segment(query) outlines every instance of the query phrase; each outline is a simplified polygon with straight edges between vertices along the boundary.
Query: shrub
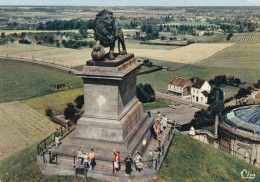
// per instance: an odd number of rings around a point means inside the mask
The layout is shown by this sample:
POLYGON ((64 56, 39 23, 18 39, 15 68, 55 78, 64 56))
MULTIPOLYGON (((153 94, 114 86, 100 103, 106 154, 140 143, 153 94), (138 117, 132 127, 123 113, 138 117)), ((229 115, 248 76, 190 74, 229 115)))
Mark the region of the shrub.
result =
POLYGON ((75 116, 76 112, 76 110, 73 104, 71 103, 67 103, 67 108, 65 108, 64 113, 65 119, 71 119, 75 116))
POLYGON ((53 116, 53 110, 50 108, 49 108, 45 110, 46 116, 50 116, 49 117, 53 116))
POLYGON ((80 95, 73 101, 76 103, 76 107, 79 109, 81 109, 83 107, 84 103, 84 95, 80 95))
POLYGON ((155 99, 155 93, 151 85, 150 84, 146 84, 144 85, 140 84, 137 86, 136 95, 137 93, 137 97, 142 103, 153 102, 155 99))

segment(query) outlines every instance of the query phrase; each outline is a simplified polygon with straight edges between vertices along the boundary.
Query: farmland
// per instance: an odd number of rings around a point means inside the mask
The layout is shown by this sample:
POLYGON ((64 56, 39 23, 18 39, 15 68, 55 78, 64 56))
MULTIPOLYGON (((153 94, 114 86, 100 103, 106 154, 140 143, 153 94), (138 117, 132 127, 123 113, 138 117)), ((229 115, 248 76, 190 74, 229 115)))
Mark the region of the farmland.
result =
POLYGON ((246 44, 253 44, 260 43, 260 32, 255 32, 251 33, 236 33, 231 37, 229 41, 227 41, 227 35, 223 34, 214 36, 214 37, 206 41, 206 43, 229 43, 246 44))
MULTIPOLYGON (((131 40, 127 49, 129 53, 134 53, 138 57, 143 57, 165 61, 184 63, 188 64, 197 62, 207 58, 219 51, 224 49, 234 44, 194 44, 187 46, 179 48, 175 46, 158 46, 142 45, 137 43, 138 42, 131 40)), ((14 57, 32 59, 49 62, 62 65, 69 67, 81 65, 84 65, 87 60, 91 59, 91 54, 92 49, 88 48, 78 50, 72 49, 59 48, 42 46, 36 45, 28 45, 14 44, 12 45, 4 45, 0 46, 1 56, 5 56, 14 57)), ((107 52, 109 50, 106 48, 107 52)))
POLYGON ((76 88, 82 88, 82 80, 74 75, 56 70, 26 63, 8 61, 4 61, 0 60, 0 83, 1 88, 0 93, 1 97, 0 98, 0 102, 3 102, 19 100, 24 100, 30 98, 37 97, 51 93, 58 92, 51 89, 51 84, 57 84, 64 83, 67 87, 67 89, 76 88))
POLYGON ((0 160, 7 157, 24 148, 25 148, 33 143, 37 142, 55 131, 56 125, 44 116, 33 109, 27 105, 18 101, 13 101, 15 102, 0 103, 0 145, 1 150, 0 151, 0 160))
MULTIPOLYGON (((152 60, 153 64, 162 66, 167 67, 173 71, 162 70, 155 72, 138 76, 137 79, 138 83, 147 83, 151 84, 156 91, 167 93, 167 86, 172 77, 177 75, 182 76, 187 78, 198 77, 202 79, 209 80, 215 76, 224 74, 228 76, 234 76, 240 78, 243 82, 252 83, 256 82, 260 77, 260 44, 236 44, 226 49, 221 51, 206 59, 200 62, 190 65, 179 63, 167 62, 156 60, 152 60), (160 78, 160 80, 157 79, 160 78)), ((224 89, 226 92, 226 97, 230 96, 235 94, 236 89, 229 87, 225 87, 224 89)))

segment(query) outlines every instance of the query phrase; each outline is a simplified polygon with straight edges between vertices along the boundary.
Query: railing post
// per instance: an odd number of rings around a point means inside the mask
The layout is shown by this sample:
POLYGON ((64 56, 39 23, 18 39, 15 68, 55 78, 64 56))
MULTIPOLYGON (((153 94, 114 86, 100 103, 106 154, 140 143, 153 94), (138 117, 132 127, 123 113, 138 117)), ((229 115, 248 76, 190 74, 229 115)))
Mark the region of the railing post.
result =
POLYGON ((52 163, 51 156, 51 150, 49 148, 49 163, 52 163))
POLYGON ((63 136, 63 131, 61 126, 61 136, 63 136))
POLYGON ((157 159, 156 157, 156 162, 155 169, 157 172, 157 166, 158 164, 157 159))
POLYGON ((38 156, 40 152, 39 151, 39 145, 37 145, 37 150, 38 156))
POLYGON ((46 146, 46 140, 45 138, 44 143, 45 148, 44 149, 48 148, 46 146))
POLYGON ((45 164, 45 153, 43 151, 43 160, 45 164))
POLYGON ((74 165, 75 163, 75 156, 73 157, 74 159, 74 165))
POLYGON ((112 162, 113 164, 113 174, 115 170, 114 167, 114 161, 112 162))

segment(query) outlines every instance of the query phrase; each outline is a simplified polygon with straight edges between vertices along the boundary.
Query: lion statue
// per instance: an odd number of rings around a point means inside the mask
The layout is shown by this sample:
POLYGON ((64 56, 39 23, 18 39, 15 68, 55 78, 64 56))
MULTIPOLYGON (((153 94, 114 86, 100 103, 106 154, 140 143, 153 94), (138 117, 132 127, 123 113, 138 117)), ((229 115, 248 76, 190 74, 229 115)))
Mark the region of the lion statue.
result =
POLYGON ((121 28, 116 26, 114 17, 112 12, 106 9, 104 9, 99 12, 96 16, 94 23, 94 27, 93 27, 95 39, 99 44, 99 41, 101 45, 105 47, 109 47, 110 48, 108 58, 111 60, 115 59, 114 54, 115 42, 117 38, 118 40, 118 46, 119 54, 122 55, 127 54, 124 38, 122 29, 121 28), (120 44, 122 45, 123 51, 120 50, 120 44))

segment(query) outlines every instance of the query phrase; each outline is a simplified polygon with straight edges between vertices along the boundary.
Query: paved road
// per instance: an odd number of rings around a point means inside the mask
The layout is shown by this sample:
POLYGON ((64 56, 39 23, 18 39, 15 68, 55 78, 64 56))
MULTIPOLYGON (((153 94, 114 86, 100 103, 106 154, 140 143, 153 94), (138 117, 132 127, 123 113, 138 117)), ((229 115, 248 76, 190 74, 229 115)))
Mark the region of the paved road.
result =
POLYGON ((195 112, 200 110, 200 109, 193 107, 190 108, 189 106, 181 104, 182 105, 178 105, 176 109, 169 108, 169 107, 157 109, 151 110, 152 117, 157 118, 158 112, 159 110, 161 114, 165 114, 166 117, 171 120, 175 120, 177 123, 181 124, 185 124, 190 122, 194 117, 195 112))

